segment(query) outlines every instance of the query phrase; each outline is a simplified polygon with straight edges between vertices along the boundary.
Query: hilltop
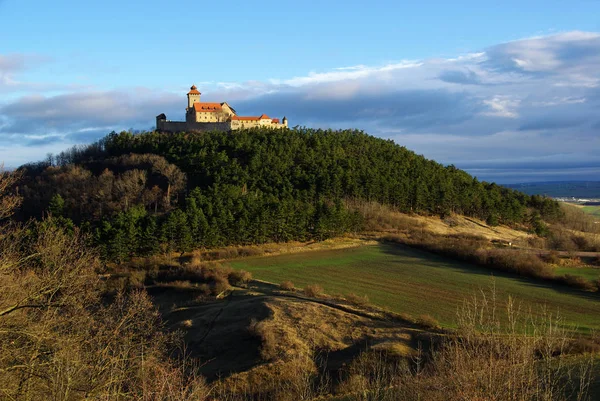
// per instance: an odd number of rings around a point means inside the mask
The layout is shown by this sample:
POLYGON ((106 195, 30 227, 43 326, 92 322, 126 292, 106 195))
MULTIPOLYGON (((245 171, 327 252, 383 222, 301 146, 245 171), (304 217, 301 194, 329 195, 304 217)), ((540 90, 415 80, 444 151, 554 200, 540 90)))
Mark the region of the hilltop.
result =
POLYGON ((531 196, 493 184, 479 181, 462 170, 434 162, 390 141, 373 137, 359 131, 335 131, 298 128, 290 130, 251 129, 225 133, 221 132, 165 134, 150 132, 135 135, 125 132, 111 134, 94 144, 69 150, 55 156, 48 162, 22 166, 25 180, 21 187, 24 200, 20 215, 24 219, 31 217, 40 218, 48 211, 73 221, 77 225, 85 223, 92 231, 106 258, 116 260, 166 250, 187 251, 193 248, 297 240, 322 239, 361 229, 362 218, 356 210, 347 206, 347 201, 374 201, 405 213, 445 216, 456 214, 483 219, 491 224, 520 225, 540 229, 538 219, 555 220, 562 214, 557 203, 539 196, 531 196))

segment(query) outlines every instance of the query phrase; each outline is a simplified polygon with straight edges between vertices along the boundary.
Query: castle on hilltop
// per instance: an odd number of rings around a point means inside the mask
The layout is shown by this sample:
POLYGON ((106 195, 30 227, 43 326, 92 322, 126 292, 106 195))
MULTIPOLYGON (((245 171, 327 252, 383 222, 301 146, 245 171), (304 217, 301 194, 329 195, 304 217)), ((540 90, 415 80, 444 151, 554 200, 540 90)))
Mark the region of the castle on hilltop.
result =
POLYGON ((271 118, 264 114, 258 117, 246 116, 238 116, 235 110, 226 102, 220 103, 201 102, 200 99, 201 94, 195 85, 193 85, 187 95, 188 105, 186 109, 186 121, 171 121, 167 119, 165 114, 161 114, 156 117, 156 130, 164 132, 186 132, 219 131, 227 131, 240 129, 257 127, 276 128, 284 128, 288 127, 288 122, 285 116, 281 121, 277 118, 271 118))

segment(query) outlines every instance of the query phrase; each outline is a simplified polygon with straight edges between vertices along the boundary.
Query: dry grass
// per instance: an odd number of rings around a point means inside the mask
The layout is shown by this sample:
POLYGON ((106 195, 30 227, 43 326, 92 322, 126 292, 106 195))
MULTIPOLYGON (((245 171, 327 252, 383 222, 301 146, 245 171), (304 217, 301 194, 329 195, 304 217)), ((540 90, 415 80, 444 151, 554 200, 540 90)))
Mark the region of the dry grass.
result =
POLYGON ((345 299, 349 302, 354 305, 361 306, 365 306, 369 304, 369 299, 367 295, 360 296, 353 293, 352 293, 345 295, 345 299))
POLYGON ((294 291, 295 289, 295 287, 292 281, 287 280, 280 283, 279 288, 284 291, 294 291))
POLYGON ((561 210, 563 211, 564 215, 560 222, 566 229, 582 232, 600 234, 600 224, 596 224, 597 218, 585 213, 577 206, 562 202, 560 202, 561 210))
POLYGON ((440 329, 441 326, 439 322, 435 318, 430 315, 425 314, 427 315, 421 315, 417 318, 416 322, 420 325, 431 330, 436 330, 440 329))
POLYGON ((244 270, 232 270, 228 275, 228 280, 231 285, 236 286, 246 286, 252 279, 252 275, 251 273, 244 270))
POLYGON ((412 228, 424 228, 427 224, 422 220, 415 216, 410 216, 406 214, 396 211, 392 207, 375 202, 371 202, 359 200, 346 200, 346 206, 351 209, 357 211, 363 216, 365 223, 365 230, 370 231, 394 231, 412 228))
POLYGON ((347 206, 360 212, 364 217, 366 231, 394 233, 412 231, 428 232, 434 235, 471 235, 480 236, 488 240, 496 240, 515 243, 525 242, 533 236, 524 231, 504 226, 491 227, 481 220, 457 215, 453 215, 442 218, 435 216, 410 215, 401 213, 389 206, 379 204, 375 202, 357 201, 347 201, 347 206))
POLYGON ((323 289, 320 285, 316 284, 311 284, 313 285, 308 285, 304 287, 303 291, 306 296, 311 297, 318 297, 323 295, 323 289))
POLYGON ((580 342, 574 343, 561 326, 560 318, 549 314, 536 318, 522 312, 514 301, 504 306, 497 304, 492 291, 466 302, 458 314, 459 330, 453 335, 440 338, 436 348, 421 350, 409 360, 393 358, 389 352, 367 351, 353 361, 344 372, 343 379, 337 390, 347 401, 378 400, 382 401, 403 400, 430 400, 434 401, 451 400, 490 400, 499 401, 518 400, 527 401, 550 400, 560 401, 570 399, 585 400, 593 372, 593 356, 580 358, 576 360, 565 357, 566 353, 578 347, 582 350, 593 349, 594 345, 580 342))

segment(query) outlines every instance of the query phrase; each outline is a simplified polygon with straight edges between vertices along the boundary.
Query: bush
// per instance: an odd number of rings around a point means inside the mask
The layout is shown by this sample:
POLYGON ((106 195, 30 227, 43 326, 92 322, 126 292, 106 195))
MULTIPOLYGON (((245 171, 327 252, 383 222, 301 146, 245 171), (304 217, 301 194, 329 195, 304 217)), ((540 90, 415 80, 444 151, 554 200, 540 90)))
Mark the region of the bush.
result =
POLYGON ((583 277, 567 274, 557 279, 566 285, 584 290, 585 291, 598 291, 598 286, 594 283, 590 281, 583 277))
POLYGON ((323 292, 323 288, 316 284, 312 284, 314 285, 308 285, 304 287, 304 294, 309 297, 319 297, 323 292))
POLYGON ((490 265, 498 269, 509 272, 516 273, 523 276, 541 278, 552 278, 554 275, 552 268, 545 263, 535 254, 506 249, 490 249, 488 250, 482 250, 478 251, 478 255, 482 264, 490 265))
POLYGON ((271 361, 277 358, 279 354, 277 350, 277 342, 275 333, 272 326, 266 325, 264 321, 260 321, 260 322, 253 318, 248 327, 248 332, 255 337, 257 337, 261 342, 260 352, 261 358, 265 361, 271 361))
POLYGON ((252 280, 252 275, 251 273, 244 270, 233 270, 233 271, 229 273, 228 278, 229 283, 234 286, 241 286, 245 285, 252 280))
POLYGON ((553 250, 544 256, 543 257, 543 258, 546 263, 555 264, 559 264, 560 262, 560 258, 558 252, 557 252, 553 250))
POLYGON ((573 236, 568 231, 560 229, 553 229, 549 235, 548 246, 551 249, 555 250, 570 251, 574 251, 579 249, 577 244, 573 240, 573 236))
POLYGON ((347 301, 353 304, 360 306, 364 306, 368 304, 369 303, 369 299, 367 295, 361 296, 352 293, 349 294, 344 297, 347 301))
POLYGON ((227 279, 227 278, 218 276, 220 277, 215 277, 214 282, 213 280, 212 291, 213 295, 217 297, 222 296, 223 294, 231 289, 231 287, 227 279))
POLYGON ((433 317, 431 315, 426 314, 422 315, 421 315, 417 318, 416 323, 425 327, 429 329, 438 329, 441 327, 439 322, 433 317))
POLYGON ((591 246, 589 242, 586 237, 578 235, 573 235, 571 239, 574 244, 576 245, 577 249, 584 251, 589 250, 591 246))
POLYGON ((280 283, 280 289, 286 291, 294 291, 295 289, 293 282, 288 280, 289 281, 284 281, 280 283))
POLYGON ((129 273, 128 280, 128 286, 132 288, 143 288, 146 280, 146 271, 142 270, 134 270, 129 273))
POLYGON ((490 226, 497 226, 499 225, 499 221, 498 216, 494 213, 493 213, 489 215, 486 220, 486 224, 490 226))
POLYGON ((192 282, 179 280, 178 281, 174 281, 167 284, 168 287, 177 291, 186 291, 198 289, 197 288, 194 284, 190 283, 192 282))

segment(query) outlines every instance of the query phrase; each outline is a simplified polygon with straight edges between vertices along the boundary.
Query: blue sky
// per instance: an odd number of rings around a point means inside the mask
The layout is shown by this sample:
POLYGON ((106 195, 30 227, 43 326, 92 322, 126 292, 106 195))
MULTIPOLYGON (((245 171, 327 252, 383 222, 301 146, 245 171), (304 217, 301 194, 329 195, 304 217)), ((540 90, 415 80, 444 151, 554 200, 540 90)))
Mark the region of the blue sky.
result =
POLYGON ((600 1, 520 1, 489 2, 473 1, 367 2, 363 1, 277 2, 273 1, 183 2, 108 0, 101 2, 0 0, 0 158, 9 166, 16 166, 78 143, 92 142, 112 130, 152 128, 155 115, 165 111, 169 119, 183 119, 186 91, 193 82, 199 86, 205 100, 228 101, 241 114, 287 115, 292 125, 332 128, 359 128, 379 137, 387 138, 445 164, 453 164, 489 181, 513 182, 600 178, 600 113, 600 1))

